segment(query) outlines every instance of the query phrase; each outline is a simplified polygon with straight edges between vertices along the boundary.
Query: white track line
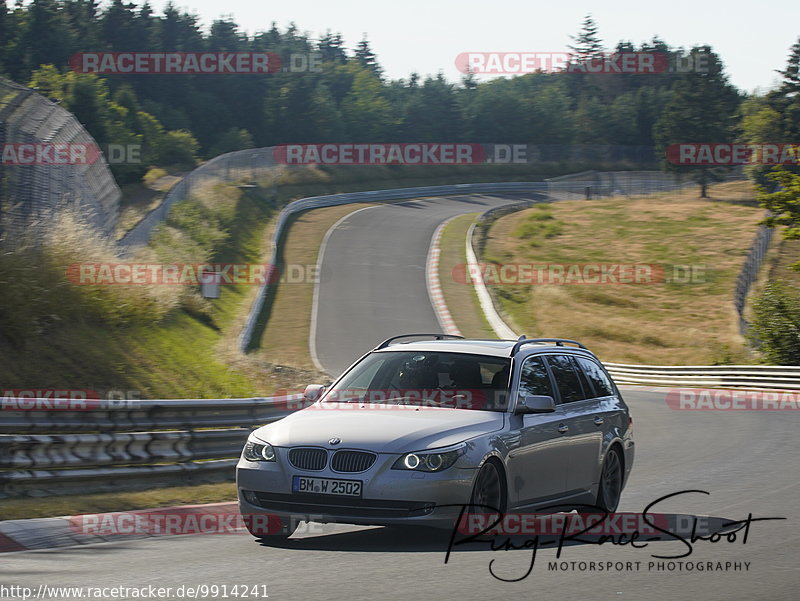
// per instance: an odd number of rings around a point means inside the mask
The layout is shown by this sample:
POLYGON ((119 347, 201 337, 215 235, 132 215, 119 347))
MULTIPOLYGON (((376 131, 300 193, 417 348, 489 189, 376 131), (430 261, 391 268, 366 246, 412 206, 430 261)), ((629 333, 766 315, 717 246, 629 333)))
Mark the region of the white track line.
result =
POLYGON ((457 335, 462 335, 450 313, 443 294, 439 277, 439 262, 441 251, 439 246, 444 227, 460 215, 456 215, 440 223, 433 234, 426 262, 426 282, 429 298, 443 333, 457 335))
MULTIPOLYGON (((312 360, 317 370, 323 373, 327 373, 320 361, 316 349, 316 333, 318 313, 319 291, 320 281, 315 281, 314 288, 309 337, 309 349, 312 360)), ((321 270, 325 251, 331 234, 347 219, 362 211, 386 205, 373 205, 358 209, 345 215, 335 222, 327 231, 320 246, 317 259, 316 270, 318 278, 321 278, 321 270)))

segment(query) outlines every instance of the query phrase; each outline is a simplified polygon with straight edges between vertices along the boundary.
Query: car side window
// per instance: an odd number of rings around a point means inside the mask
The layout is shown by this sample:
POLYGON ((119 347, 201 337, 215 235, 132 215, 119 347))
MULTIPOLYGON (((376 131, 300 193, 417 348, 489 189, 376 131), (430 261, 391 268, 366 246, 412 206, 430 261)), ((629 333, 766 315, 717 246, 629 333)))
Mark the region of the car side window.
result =
POLYGON ((568 403, 583 400, 587 398, 591 398, 591 392, 585 392, 581 383, 576 367, 569 356, 561 355, 547 355, 547 361, 553 373, 560 395, 561 403, 568 403))
POLYGON ((541 356, 535 356, 527 359, 522 366, 518 395, 522 396, 543 395, 555 397, 550 378, 545 364, 541 356))
POLYGON ((581 369, 594 388, 596 398, 599 397, 611 396, 615 394, 613 386, 608 377, 598 364, 591 360, 580 357, 576 359, 581 369))

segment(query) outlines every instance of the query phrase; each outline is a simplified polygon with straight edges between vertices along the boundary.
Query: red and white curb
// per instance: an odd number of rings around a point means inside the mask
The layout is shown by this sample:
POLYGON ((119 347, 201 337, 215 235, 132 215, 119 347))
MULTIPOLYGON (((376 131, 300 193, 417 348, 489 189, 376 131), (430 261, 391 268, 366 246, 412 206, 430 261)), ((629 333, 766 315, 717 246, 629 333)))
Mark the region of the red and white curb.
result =
POLYGON ((0 521, 0 553, 78 546, 105 542, 124 541, 169 535, 196 534, 248 534, 247 530, 236 521, 240 519, 238 503, 233 502, 167 507, 95 514, 0 521), (164 527, 168 516, 177 526, 173 532, 164 527))
POLYGON ((443 229, 456 217, 452 217, 438 225, 433 235, 426 263, 426 282, 430 301, 443 333, 455 335, 462 335, 448 309, 441 286, 439 275, 439 263, 441 251, 439 246, 443 229))

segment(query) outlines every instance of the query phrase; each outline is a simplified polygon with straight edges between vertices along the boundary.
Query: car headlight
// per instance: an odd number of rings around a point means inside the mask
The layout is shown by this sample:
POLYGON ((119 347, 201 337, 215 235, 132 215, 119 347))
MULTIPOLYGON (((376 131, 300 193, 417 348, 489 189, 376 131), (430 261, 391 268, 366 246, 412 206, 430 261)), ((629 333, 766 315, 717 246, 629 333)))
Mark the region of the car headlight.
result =
POLYGON ((452 466, 455 462, 465 451, 465 447, 461 447, 445 451, 423 451, 404 454, 393 464, 392 469, 427 472, 440 472, 452 466))
POLYGON ((272 462, 276 461, 276 455, 273 448, 270 444, 258 441, 248 440, 243 451, 243 458, 251 462, 262 461, 272 462))

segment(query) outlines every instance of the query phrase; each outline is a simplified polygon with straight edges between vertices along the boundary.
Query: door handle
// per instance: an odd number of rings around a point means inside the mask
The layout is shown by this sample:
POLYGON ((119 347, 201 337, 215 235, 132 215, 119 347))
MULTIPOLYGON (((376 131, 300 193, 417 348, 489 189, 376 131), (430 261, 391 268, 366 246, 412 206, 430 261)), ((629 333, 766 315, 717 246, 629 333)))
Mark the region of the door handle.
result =
POLYGON ((598 415, 594 417, 594 424, 598 426, 602 425, 604 422, 604 418, 598 415))
POLYGON ((562 424, 559 425, 558 430, 559 433, 566 433, 568 430, 568 426, 562 423, 562 424))

